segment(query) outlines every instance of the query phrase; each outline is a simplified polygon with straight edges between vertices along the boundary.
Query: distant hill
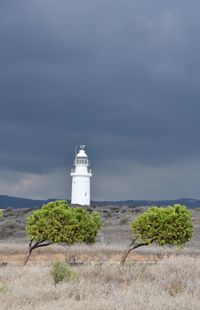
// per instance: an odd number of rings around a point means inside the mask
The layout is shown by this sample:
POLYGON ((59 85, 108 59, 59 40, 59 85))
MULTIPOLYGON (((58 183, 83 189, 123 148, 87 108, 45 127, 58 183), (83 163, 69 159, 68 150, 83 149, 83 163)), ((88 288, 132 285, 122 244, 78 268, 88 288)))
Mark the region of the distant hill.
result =
MULTIPOLYGON (((189 208, 200 208, 200 199, 180 198, 182 199, 172 200, 161 200, 157 201, 147 200, 134 200, 112 201, 93 201, 92 200, 91 205, 103 206, 128 206, 132 207, 147 206, 157 205, 158 206, 166 206, 179 203, 185 205, 189 208)), ((57 199, 37 200, 25 198, 21 198, 4 195, 0 195, 0 209, 2 209, 10 207, 15 209, 26 208, 36 208, 50 201, 53 201, 57 199)))
POLYGON ((9 207, 18 209, 23 208, 34 208, 39 207, 44 204, 55 199, 41 200, 36 200, 25 198, 12 197, 10 196, 4 195, 0 195, 0 209, 4 209, 9 207))

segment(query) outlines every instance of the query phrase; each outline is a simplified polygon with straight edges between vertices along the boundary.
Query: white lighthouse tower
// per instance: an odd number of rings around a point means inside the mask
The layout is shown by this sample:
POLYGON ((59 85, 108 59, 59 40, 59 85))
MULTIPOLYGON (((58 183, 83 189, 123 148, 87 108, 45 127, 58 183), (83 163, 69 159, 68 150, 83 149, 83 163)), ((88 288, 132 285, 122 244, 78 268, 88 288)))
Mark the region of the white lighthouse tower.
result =
POLYGON ((92 175, 90 167, 90 164, 86 153, 84 149, 86 147, 83 145, 81 145, 78 154, 76 154, 74 162, 74 167, 71 171, 72 181, 71 204, 88 205, 90 205, 90 179, 92 175))

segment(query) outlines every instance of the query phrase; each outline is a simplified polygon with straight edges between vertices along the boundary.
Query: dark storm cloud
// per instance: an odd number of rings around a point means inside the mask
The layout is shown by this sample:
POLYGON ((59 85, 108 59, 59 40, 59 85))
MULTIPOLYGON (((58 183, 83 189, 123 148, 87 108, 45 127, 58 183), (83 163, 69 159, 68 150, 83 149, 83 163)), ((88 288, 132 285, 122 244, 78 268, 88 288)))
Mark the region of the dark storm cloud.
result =
MULTIPOLYGON (((150 171, 149 175, 155 173, 155 169, 162 169, 163 176, 170 165, 174 165, 173 171, 178 174, 180 170, 179 162, 187 163, 194 158, 199 158, 200 148, 198 141, 200 126, 199 118, 200 108, 199 100, 200 94, 200 43, 198 39, 198 31, 200 24, 198 13, 200 8, 199 1, 158 1, 104 0, 68 1, 37 0, 33 1, 0 1, 0 129, 0 168, 14 173, 51 174, 55 171, 57 181, 59 172, 71 167, 74 145, 83 143, 87 145, 96 170, 96 189, 106 176, 112 187, 112 198, 118 197, 113 193, 122 185, 113 183, 113 178, 127 178, 127 182, 136 177, 144 184, 146 176, 135 171, 136 167, 150 171)), ((131 197, 131 189, 120 188, 121 194, 131 197)), ((104 191, 102 195, 95 189, 96 196, 103 198, 103 194, 109 198, 109 191, 104 191)), ((154 195, 154 190, 149 189, 149 196, 154 195)), ((161 196, 165 193, 160 189, 161 196)), ((171 195, 169 190, 165 195, 171 195)))

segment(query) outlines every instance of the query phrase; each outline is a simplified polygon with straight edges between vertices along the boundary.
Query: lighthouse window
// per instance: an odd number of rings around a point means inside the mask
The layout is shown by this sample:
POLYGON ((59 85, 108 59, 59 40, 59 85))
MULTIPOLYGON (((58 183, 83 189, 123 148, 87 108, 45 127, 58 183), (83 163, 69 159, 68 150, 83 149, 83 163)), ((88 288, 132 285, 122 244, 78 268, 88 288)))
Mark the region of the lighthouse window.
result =
POLYGON ((77 164, 88 164, 88 160, 85 158, 77 158, 77 164))

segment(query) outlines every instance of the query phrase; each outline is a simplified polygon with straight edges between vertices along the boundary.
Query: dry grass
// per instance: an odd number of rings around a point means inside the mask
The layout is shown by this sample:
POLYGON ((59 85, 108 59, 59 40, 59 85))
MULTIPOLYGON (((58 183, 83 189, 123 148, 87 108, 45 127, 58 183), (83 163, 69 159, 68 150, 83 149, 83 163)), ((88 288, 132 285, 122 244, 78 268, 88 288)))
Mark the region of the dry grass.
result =
MULTIPOLYGON (((119 212, 115 214, 107 215, 103 214, 105 225, 102 232, 105 238, 105 244, 96 244, 92 246, 79 245, 71 247, 66 251, 63 247, 55 245, 47 248, 36 250, 26 267, 22 264, 27 251, 28 239, 15 236, 0 243, 0 263, 5 262, 9 264, 0 268, 0 310, 95 310, 194 310, 200 310, 200 244, 199 240, 200 226, 200 212, 193 210, 195 229, 194 237, 187 247, 181 251, 173 248, 164 248, 155 246, 142 248, 130 255, 124 268, 118 266, 122 253, 127 246, 130 233, 127 217, 135 216, 135 213, 130 215, 130 209, 125 212, 119 212), (51 262, 56 259, 64 261, 71 258, 76 257, 78 262, 81 261, 85 264, 72 268, 79 274, 78 281, 63 283, 55 286, 49 275, 51 262)), ((10 218, 15 221, 14 214, 10 218)))
MULTIPOLYGON (((96 243, 90 246, 83 244, 74 245, 70 247, 65 247, 61 245, 52 245, 46 248, 40 248, 33 252, 35 257, 39 254, 49 255, 58 253, 61 254, 65 254, 68 256, 78 256, 87 255, 91 257, 103 257, 106 259, 114 254, 122 255, 122 252, 125 251, 129 243, 127 239, 125 243, 114 243, 110 244, 102 243, 96 243)), ((181 249, 173 247, 166 246, 162 247, 154 245, 142 247, 134 252, 135 253, 143 255, 159 255, 163 256, 170 255, 176 255, 199 256, 200 254, 200 247, 187 246, 181 249)), ((28 248, 28 239, 25 243, 22 239, 20 243, 18 239, 10 241, 0 241, 0 255, 12 255, 17 254, 22 255, 26 255, 28 248)))
POLYGON ((60 284, 55 287, 49 275, 50 266, 35 265, 23 266, 10 266, 0 268, 0 308, 3 310, 28 310, 32 309, 43 310, 67 309, 80 310, 141 310, 199 310, 200 306, 200 257, 178 256, 165 259, 156 264, 143 264, 139 263, 131 264, 127 264, 124 268, 120 268, 116 265, 101 264, 91 265, 84 265, 74 268, 79 275, 79 280, 75 282, 68 282, 60 284))

